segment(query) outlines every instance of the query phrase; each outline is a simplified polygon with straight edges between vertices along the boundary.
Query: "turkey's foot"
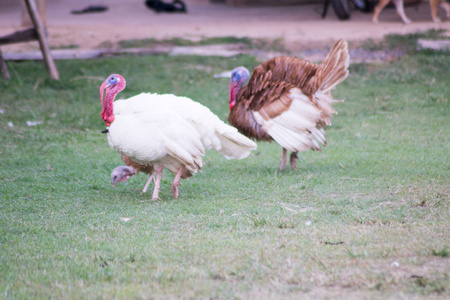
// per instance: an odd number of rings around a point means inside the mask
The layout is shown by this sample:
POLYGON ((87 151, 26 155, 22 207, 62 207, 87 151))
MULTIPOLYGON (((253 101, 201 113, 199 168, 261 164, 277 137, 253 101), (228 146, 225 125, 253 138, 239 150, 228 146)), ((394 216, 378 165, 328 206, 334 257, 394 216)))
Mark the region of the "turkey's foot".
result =
POLYGON ((280 169, 282 171, 284 171, 286 167, 286 166, 287 150, 284 148, 283 147, 282 157, 280 169))
POLYGON ((148 179, 146 183, 142 192, 143 193, 145 193, 147 190, 149 186, 151 181, 153 181, 155 184, 154 174, 151 174, 148 179))
POLYGON ((160 185, 162 177, 163 171, 163 167, 162 165, 158 165, 156 169, 156 178, 155 185, 152 197, 152 200, 158 200, 159 198, 159 193, 160 185))
POLYGON ((171 189, 173 194, 174 198, 177 199, 179 195, 179 190, 178 186, 180 186, 182 185, 180 181, 181 177, 181 176, 185 170, 185 167, 183 166, 181 166, 173 180, 171 189))
POLYGON ((297 152, 292 152, 290 156, 290 160, 291 168, 294 170, 298 169, 297 168, 297 161, 298 159, 297 152))

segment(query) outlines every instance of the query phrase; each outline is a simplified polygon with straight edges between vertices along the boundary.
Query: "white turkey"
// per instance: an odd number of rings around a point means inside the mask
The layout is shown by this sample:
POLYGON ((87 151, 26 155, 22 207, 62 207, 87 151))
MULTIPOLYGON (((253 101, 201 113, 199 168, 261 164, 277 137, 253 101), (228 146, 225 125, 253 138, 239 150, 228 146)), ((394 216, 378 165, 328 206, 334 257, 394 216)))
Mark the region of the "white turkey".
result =
POLYGON ((164 166, 175 175, 172 185, 172 191, 174 198, 178 198, 180 180, 191 176, 202 168, 203 164, 202 157, 206 150, 214 149, 228 158, 241 159, 246 157, 258 147, 254 142, 239 133, 237 129, 224 123, 206 107, 186 97, 180 97, 170 94, 141 93, 128 99, 114 101, 117 94, 125 88, 126 84, 125 80, 121 75, 111 74, 100 87, 100 96, 103 107, 101 115, 107 127, 107 136, 109 145, 120 153, 127 166, 132 167, 134 172, 128 171, 124 176, 117 179, 113 184, 125 180, 140 171, 150 174, 145 190, 156 172, 155 184, 152 199, 158 199, 160 185, 164 166), (104 102, 103 96, 106 88, 104 102))

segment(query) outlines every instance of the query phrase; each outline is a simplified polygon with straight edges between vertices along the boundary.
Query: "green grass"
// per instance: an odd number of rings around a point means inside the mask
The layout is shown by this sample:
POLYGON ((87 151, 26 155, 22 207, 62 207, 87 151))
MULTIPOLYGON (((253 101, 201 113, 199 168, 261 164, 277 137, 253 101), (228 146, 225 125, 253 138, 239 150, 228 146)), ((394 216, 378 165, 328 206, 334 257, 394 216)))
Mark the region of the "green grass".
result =
POLYGON ((172 175, 165 172, 160 201, 150 202, 151 193, 140 194, 147 176, 139 175, 113 189, 108 181, 111 170, 122 163, 118 154, 108 147, 100 116, 99 85, 111 73, 121 73, 128 81, 122 96, 131 96, 142 91, 167 92, 190 97, 206 105, 223 120, 227 118, 228 80, 213 78, 213 74, 242 65, 250 68, 257 64, 253 57, 229 58, 152 56, 57 62, 62 80, 51 82, 41 62, 8 63, 13 79, 0 82, 0 167, 0 293, 4 299, 157 298, 287 299, 316 298, 447 298, 450 294, 448 249, 450 245, 449 165, 450 109, 450 58, 448 53, 415 52, 394 63, 350 65, 351 75, 332 94, 346 101, 335 105, 339 113, 327 130, 328 146, 323 152, 301 152, 298 171, 279 172, 281 149, 276 143, 261 143, 248 159, 230 162, 214 152, 206 154, 203 172, 183 181, 178 200, 173 199, 170 190, 172 175), (25 121, 43 121, 41 125, 28 127, 25 121), (133 218, 126 223, 122 217, 133 218))
MULTIPOLYGON (((199 40, 193 40, 182 38, 176 38, 159 40, 154 38, 135 40, 125 40, 119 41, 118 45, 122 48, 134 48, 151 47, 160 45, 179 46, 200 46, 207 45, 230 44, 239 44, 250 49, 263 49, 267 51, 289 51, 282 39, 271 40, 262 38, 252 39, 245 37, 240 38, 231 36, 227 36, 225 37, 220 37, 202 38, 199 40)), ((111 44, 108 43, 100 46, 111 47, 111 44)))
POLYGON ((203 38, 197 41, 192 40, 183 38, 176 38, 159 40, 153 38, 137 40, 123 40, 119 42, 119 45, 124 48, 144 47, 148 47, 163 44, 167 44, 177 46, 188 46, 209 45, 220 44, 241 43, 249 46, 253 44, 254 40, 247 37, 239 38, 231 36, 221 37, 203 38))
POLYGON ((51 47, 52 50, 56 49, 57 50, 72 49, 79 49, 79 45, 76 45, 73 44, 65 46, 51 47))
POLYGON ((427 31, 421 32, 412 33, 403 35, 396 34, 392 34, 386 35, 382 41, 376 41, 372 39, 368 39, 362 42, 360 46, 364 49, 371 50, 399 50, 410 53, 413 52, 427 52, 432 53, 432 50, 428 51, 428 50, 419 49, 417 42, 418 39, 436 40, 446 40, 450 39, 450 36, 445 35, 445 30, 441 29, 437 30, 436 29, 432 29, 427 31))

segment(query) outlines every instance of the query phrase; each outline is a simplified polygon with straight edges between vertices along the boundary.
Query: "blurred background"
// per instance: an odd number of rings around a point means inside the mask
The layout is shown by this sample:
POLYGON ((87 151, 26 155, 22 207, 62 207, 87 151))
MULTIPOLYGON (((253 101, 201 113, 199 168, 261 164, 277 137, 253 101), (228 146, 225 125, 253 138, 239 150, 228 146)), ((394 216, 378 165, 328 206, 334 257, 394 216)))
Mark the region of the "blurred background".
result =
MULTIPOLYGON (((290 47, 319 43, 331 44, 339 38, 350 40, 380 39, 385 35, 391 33, 403 34, 432 29, 450 29, 450 23, 445 17, 445 10, 439 9, 438 16, 444 21, 436 24, 431 21, 429 2, 413 0, 405 3, 405 12, 414 23, 405 25, 392 7, 386 7, 380 15, 378 25, 371 22, 372 15, 370 11, 363 11, 356 8, 354 0, 347 3, 350 15, 344 20, 336 15, 335 9, 330 5, 326 17, 322 18, 324 1, 318 0, 184 0, 188 13, 158 13, 148 8, 143 0, 81 0, 77 1, 63 0, 37 0, 44 22, 47 26, 50 46, 54 48, 63 47, 76 47, 81 49, 118 48, 117 42, 123 40, 152 38, 157 39, 181 38, 195 40, 211 37, 230 36, 282 40, 290 47), (81 12, 91 6, 108 8, 101 12, 81 12)), ((26 21, 22 13, 20 1, 14 0, 0 0, 0 36, 22 29, 26 21)), ((39 49, 37 42, 30 42, 1 46, 4 53, 39 49)))

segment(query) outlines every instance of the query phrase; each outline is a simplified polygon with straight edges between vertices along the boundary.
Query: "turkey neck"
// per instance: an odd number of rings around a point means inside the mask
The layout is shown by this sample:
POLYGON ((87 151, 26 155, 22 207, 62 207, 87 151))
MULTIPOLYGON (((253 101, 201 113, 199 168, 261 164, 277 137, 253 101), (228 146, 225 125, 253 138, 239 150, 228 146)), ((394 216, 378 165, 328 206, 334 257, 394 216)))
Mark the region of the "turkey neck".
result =
POLYGON ((237 101, 234 106, 230 109, 230 113, 228 119, 229 124, 237 128, 239 132, 250 138, 262 141, 272 141, 272 137, 268 134, 264 128, 256 122, 251 109, 246 107, 242 98, 240 101, 237 101))
POLYGON ((114 120, 115 118, 113 110, 113 104, 115 97, 118 93, 114 87, 110 89, 107 89, 104 103, 103 108, 101 115, 102 119, 104 120, 107 127, 109 127, 114 120))

